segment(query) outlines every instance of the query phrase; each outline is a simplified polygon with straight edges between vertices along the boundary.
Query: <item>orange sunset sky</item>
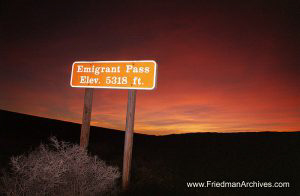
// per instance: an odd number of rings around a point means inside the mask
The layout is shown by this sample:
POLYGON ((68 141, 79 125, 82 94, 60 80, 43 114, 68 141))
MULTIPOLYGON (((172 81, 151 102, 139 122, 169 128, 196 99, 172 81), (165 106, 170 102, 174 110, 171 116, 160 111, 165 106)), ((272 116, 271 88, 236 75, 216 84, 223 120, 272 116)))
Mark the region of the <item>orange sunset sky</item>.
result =
MULTIPOLYGON (((84 89, 70 87, 71 68, 74 61, 129 60, 155 60, 158 65, 157 89, 153 91, 137 91, 135 131, 141 133, 159 135, 197 132, 296 131, 300 131, 300 94, 299 1, 227 1, 223 3, 212 1, 142 1, 75 1, 71 4, 58 1, 37 1, 1 2, 0 53, 0 109, 67 121, 80 123, 82 117, 84 89)), ((127 97, 127 90, 115 90, 95 89, 94 94, 92 117, 92 125, 109 128, 124 130, 125 126, 127 97)))

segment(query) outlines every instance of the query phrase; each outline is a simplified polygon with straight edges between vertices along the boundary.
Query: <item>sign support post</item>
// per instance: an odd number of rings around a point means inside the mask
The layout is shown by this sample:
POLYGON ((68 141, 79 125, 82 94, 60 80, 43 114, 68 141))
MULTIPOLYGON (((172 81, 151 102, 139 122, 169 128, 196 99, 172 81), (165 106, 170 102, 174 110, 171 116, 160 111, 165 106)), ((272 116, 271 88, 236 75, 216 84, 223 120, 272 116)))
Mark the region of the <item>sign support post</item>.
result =
POLYGON ((81 132, 80 141, 80 147, 85 148, 83 149, 87 148, 89 142, 90 126, 91 117, 92 107, 93 92, 93 88, 87 88, 85 89, 84 104, 82 120, 81 132))
POLYGON ((135 107, 136 99, 136 90, 128 90, 128 103, 127 107, 126 124, 126 129, 124 145, 123 165, 122 185, 123 190, 127 190, 129 185, 130 174, 132 155, 133 138, 134 126, 135 107))

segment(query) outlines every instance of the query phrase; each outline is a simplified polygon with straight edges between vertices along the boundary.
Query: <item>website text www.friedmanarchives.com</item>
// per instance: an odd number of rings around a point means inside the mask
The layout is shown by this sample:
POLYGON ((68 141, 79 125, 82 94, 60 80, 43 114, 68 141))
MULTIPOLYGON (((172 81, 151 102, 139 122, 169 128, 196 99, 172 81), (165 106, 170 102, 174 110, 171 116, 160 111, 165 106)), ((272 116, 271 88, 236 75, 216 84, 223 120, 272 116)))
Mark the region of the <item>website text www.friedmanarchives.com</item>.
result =
POLYGON ((187 182, 187 187, 190 188, 286 188, 290 187, 290 183, 288 182, 270 182, 250 181, 241 181, 237 182, 219 181, 203 181, 201 182, 187 182))

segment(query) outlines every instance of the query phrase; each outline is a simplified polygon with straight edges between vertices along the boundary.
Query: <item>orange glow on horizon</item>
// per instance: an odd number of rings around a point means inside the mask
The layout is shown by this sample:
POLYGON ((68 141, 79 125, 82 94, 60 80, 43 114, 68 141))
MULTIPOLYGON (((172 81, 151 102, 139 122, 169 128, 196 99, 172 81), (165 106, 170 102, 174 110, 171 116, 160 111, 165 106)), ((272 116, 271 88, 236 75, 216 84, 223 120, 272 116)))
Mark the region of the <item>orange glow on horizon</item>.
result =
MULTIPOLYGON (((106 10, 101 8, 106 5, 95 3, 87 6, 79 12, 70 12, 67 18, 64 10, 76 10, 83 8, 82 4, 61 4, 65 9, 59 8, 52 12, 52 6, 44 6, 36 12, 33 5, 21 3, 7 3, 7 9, 3 10, 3 26, 1 34, 0 108, 6 110, 72 122, 81 123, 83 104, 84 90, 70 87, 71 68, 74 61, 136 60, 151 59, 158 63, 157 78, 157 88, 152 91, 137 90, 135 125, 135 132, 157 135, 197 132, 237 132, 260 131, 300 131, 300 76, 298 47, 299 34, 295 29, 297 23, 295 15, 296 6, 275 2, 270 5, 263 1, 236 2, 225 4, 208 1, 189 4, 184 2, 172 5, 152 2, 146 5, 137 3, 114 5, 112 0, 106 10), (97 5, 102 9, 100 13, 97 5)), ((94 94, 92 114, 92 125, 121 130, 125 130, 127 90, 113 90, 95 89, 94 94)))

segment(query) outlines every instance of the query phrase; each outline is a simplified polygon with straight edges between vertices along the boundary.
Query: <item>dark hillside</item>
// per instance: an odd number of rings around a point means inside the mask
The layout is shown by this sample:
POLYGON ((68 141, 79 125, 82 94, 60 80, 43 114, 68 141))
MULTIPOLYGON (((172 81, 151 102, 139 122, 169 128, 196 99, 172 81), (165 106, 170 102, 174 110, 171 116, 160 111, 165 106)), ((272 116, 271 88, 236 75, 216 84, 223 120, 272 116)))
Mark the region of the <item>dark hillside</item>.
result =
MULTIPOLYGON (((162 194, 183 195, 300 195, 300 132, 286 133, 262 132, 264 133, 237 133, 233 134, 207 133, 202 133, 162 136, 150 136, 138 134, 134 135, 132 181, 130 195, 158 195, 162 194), (190 181, 203 182, 209 181, 253 181, 268 182, 285 181, 290 182, 291 188, 205 188, 187 188, 186 183, 190 181)), ((42 142, 47 142, 47 138, 52 135, 69 142, 79 142, 80 132, 80 125, 78 124, 43 118, 0 110, 0 161, 1 167, 6 167, 10 156, 20 154, 34 148, 42 142)), ((122 169, 122 163, 124 132, 96 127, 92 127, 91 130, 89 150, 92 154, 96 154, 102 159, 113 165, 117 165, 122 169)))

